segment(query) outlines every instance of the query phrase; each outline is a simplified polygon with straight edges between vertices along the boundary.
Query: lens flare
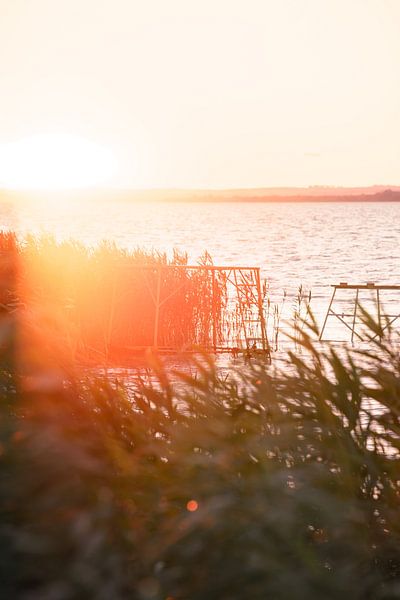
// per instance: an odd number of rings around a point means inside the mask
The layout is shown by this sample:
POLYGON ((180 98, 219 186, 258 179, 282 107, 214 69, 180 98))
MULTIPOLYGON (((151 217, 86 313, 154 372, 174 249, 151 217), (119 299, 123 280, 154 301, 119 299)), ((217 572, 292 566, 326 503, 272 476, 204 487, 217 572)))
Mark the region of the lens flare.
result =
POLYGON ((197 501, 192 499, 193 500, 188 501, 186 507, 189 512, 193 512, 197 511, 198 507, 198 503, 197 501))

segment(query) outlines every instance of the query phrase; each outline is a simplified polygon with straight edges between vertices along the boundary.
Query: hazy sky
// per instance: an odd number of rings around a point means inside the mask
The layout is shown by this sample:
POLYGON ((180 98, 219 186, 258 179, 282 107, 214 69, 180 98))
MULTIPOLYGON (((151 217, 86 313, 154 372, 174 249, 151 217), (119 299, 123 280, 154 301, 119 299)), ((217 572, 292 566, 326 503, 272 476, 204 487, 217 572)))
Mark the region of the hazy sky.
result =
POLYGON ((0 145, 36 134, 75 134, 113 151, 120 165, 113 184, 140 187, 221 187, 331 184, 338 185, 400 184, 400 0, 0 0, 0 145))

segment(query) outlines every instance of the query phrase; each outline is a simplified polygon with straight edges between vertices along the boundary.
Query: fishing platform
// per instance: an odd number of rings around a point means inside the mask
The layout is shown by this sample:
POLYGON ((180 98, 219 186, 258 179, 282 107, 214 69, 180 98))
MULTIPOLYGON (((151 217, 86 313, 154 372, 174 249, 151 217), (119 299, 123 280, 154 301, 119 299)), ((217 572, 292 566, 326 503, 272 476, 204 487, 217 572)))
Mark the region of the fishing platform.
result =
MULTIPOLYGON (((333 291, 320 334, 319 340, 324 340, 324 334, 328 320, 332 318, 340 321, 351 333, 351 343, 354 343, 354 337, 364 342, 364 339, 357 330, 357 318, 360 307, 360 300, 368 292, 371 299, 371 290, 375 299, 377 311, 377 323, 379 326, 379 332, 372 336, 370 340, 382 337, 384 331, 389 329, 394 322, 400 318, 400 311, 393 314, 382 313, 382 293, 390 291, 396 292, 400 292, 400 285, 383 285, 372 282, 368 282, 365 284, 350 284, 346 282, 339 282, 341 283, 332 285, 333 291), (339 312, 339 310, 334 308, 335 298, 338 302, 338 291, 343 298, 344 293, 351 292, 350 304, 350 312, 339 312), (345 320, 350 317, 350 323, 345 320), (384 316, 384 324, 381 323, 384 316)), ((344 341, 342 340, 328 340, 331 341, 344 341)), ((349 299, 347 294, 347 301, 349 299)))
POLYGON ((126 266, 125 286, 131 272, 135 272, 135 281, 146 294, 146 303, 152 316, 147 337, 138 344, 136 335, 127 319, 120 319, 124 312, 121 308, 126 293, 118 285, 119 278, 115 276, 108 318, 106 338, 107 354, 115 347, 115 341, 119 338, 118 331, 124 330, 124 345, 118 349, 128 353, 142 352, 148 348, 156 349, 160 353, 192 352, 201 349, 208 352, 253 355, 260 354, 270 360, 270 346, 268 340, 263 304, 265 292, 261 279, 259 267, 237 266, 217 266, 210 264, 189 265, 185 264, 139 264, 126 266), (179 331, 168 320, 168 314, 176 315, 193 304, 197 306, 190 318, 191 327, 190 331, 183 328, 179 331))

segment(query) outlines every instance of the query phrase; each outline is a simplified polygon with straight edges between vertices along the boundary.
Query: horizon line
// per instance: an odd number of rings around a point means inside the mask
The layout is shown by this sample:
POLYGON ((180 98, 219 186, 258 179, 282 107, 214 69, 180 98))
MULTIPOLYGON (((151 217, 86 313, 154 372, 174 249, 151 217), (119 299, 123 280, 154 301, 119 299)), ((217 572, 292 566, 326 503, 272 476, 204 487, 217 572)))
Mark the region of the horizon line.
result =
POLYGON ((182 193, 189 192, 214 192, 218 193, 225 192, 251 192, 294 191, 339 191, 343 190, 348 191, 376 190, 385 191, 400 191, 400 184, 381 184, 379 183, 367 185, 333 185, 315 184, 304 186, 299 185, 257 186, 221 187, 187 187, 181 186, 163 187, 103 186, 94 186, 63 188, 26 188, 2 187, 0 182, 0 193, 6 192, 11 193, 47 194, 52 193, 63 194, 92 192, 123 192, 137 193, 152 192, 178 192, 182 193))

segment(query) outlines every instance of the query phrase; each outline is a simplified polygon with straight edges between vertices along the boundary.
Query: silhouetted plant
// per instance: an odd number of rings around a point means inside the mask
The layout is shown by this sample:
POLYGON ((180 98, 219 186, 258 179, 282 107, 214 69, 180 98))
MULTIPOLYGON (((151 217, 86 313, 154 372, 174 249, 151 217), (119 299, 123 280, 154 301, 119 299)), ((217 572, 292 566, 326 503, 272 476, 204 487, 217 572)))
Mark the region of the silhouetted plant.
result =
POLYGON ((294 348, 301 350, 301 344, 298 344, 299 333, 303 330, 306 319, 309 313, 311 304, 311 290, 307 293, 300 283, 297 293, 294 297, 292 309, 292 325, 294 348))
POLYGON ((279 347, 278 341, 280 333, 281 321, 282 314, 284 307, 287 295, 286 289, 284 290, 282 298, 280 305, 276 303, 273 308, 273 347, 276 352, 279 347))
POLYGON ((283 370, 254 361, 223 378, 209 357, 195 358, 196 378, 184 373, 167 373, 157 357, 149 356, 154 378, 144 383, 138 380, 133 395, 111 379, 63 372, 18 373, 18 393, 12 395, 8 389, 1 405, 1 428, 2 584, 7 597, 27 599, 102 598, 106 599, 253 599, 387 599, 400 597, 400 475, 400 366, 397 349, 385 340, 364 352, 345 350, 339 354, 332 346, 315 346, 316 323, 310 318, 306 327, 297 331, 303 354, 289 353, 283 370))

